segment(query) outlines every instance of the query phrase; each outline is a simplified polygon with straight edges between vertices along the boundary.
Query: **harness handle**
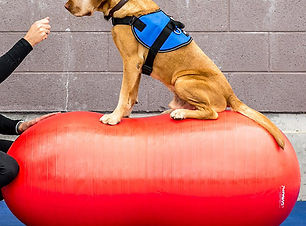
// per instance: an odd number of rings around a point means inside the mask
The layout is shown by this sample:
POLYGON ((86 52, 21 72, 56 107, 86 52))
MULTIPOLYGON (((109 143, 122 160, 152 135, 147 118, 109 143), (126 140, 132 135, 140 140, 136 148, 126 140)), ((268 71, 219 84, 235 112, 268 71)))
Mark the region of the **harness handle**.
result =
POLYGON ((186 26, 182 23, 181 22, 172 20, 176 27, 180 29, 184 29, 185 27, 186 26))

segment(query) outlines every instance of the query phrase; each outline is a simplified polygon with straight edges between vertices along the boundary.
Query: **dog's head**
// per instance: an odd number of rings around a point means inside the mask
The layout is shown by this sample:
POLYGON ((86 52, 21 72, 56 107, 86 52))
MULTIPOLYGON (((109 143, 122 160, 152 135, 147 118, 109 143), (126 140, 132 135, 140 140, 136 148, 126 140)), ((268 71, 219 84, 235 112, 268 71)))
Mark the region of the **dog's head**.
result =
POLYGON ((68 1, 65 5, 65 7, 69 12, 75 16, 79 17, 86 16, 91 16, 93 13, 101 8, 105 2, 110 1, 108 0, 68 0, 68 1))

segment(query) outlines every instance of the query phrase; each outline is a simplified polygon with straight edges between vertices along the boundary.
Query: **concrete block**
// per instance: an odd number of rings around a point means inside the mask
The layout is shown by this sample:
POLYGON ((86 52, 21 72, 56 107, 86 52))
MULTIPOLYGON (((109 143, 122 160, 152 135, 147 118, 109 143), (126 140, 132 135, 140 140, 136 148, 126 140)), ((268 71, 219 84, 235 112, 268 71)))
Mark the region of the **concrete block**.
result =
POLYGON ((25 31, 30 28, 31 23, 34 16, 33 14, 33 10, 29 6, 30 1, 14 0, 15 1, 3 0, 5 1, 0 1, 0 13, 1 17, 0 24, 0 31, 25 31))
POLYGON ((114 110, 117 105, 119 97, 121 85, 121 81, 122 77, 121 73, 105 73, 98 72, 94 73, 70 73, 69 76, 68 108, 69 111, 74 111, 78 110, 87 111, 91 111, 110 112, 114 110))
POLYGON ((1 103, 0 107, 0 111, 15 112, 30 112, 61 111, 66 109, 66 91, 67 75, 60 73, 54 73, 50 74, 46 73, 15 73, 6 80, 1 84, 0 89, 1 103))
MULTIPOLYGON (((269 53, 268 34, 262 33, 198 33, 190 33, 196 42, 204 52, 205 54, 209 56, 222 71, 268 71, 269 67, 269 53)), ((112 71, 122 71, 122 62, 121 57, 111 38, 110 39, 109 70, 112 71)))
POLYGON ((166 0, 168 1, 160 0, 154 1, 159 5, 164 12, 174 17, 174 19, 178 20, 182 22, 186 25, 186 31, 227 31, 229 28, 228 18, 229 10, 229 1, 225 0, 203 1, 197 1, 175 0, 166 0))
MULTIPOLYGON (((122 73, 100 73, 70 73, 69 76, 68 111, 80 110, 84 110, 104 112, 112 112, 117 105, 121 87, 122 73)), ((138 98, 139 103, 134 106, 133 111, 134 112, 162 111, 166 109, 171 97, 167 89, 159 82, 149 77, 142 77, 139 89, 138 98)))
MULTIPOLYGON (((34 49, 27 57, 16 71, 28 71, 37 72, 46 71, 51 72, 58 71, 106 71, 108 63, 108 49, 109 35, 105 33, 72 32, 62 33, 55 32, 50 35, 48 39, 34 47, 34 49)), ((22 33, 0 33, 0 43, 4 44, 0 46, 0 52, 3 54, 22 37, 22 33)))
POLYGON ((233 1, 230 1, 230 30, 233 31, 305 31, 306 27, 306 17, 304 16, 306 12, 306 1, 288 0, 267 0, 263 1, 245 0, 237 0, 233 1))
MULTIPOLYGON (((0 1, 0 10, 3 20, 0 21, 0 31, 26 31, 34 21, 49 16, 53 31, 63 31, 67 30, 72 31, 110 31, 111 27, 111 23, 104 20, 102 13, 97 12, 91 17, 76 18, 67 11, 64 7, 65 1, 55 4, 51 1, 43 0, 24 1, 20 0, 13 1, 0 1)), ((228 30, 228 0, 202 1, 193 1, 175 0, 165 1, 157 0, 156 2, 165 12, 186 23, 187 27, 187 30, 198 31, 202 30, 209 31, 223 31, 228 30)))
POLYGON ((265 113, 266 116, 270 118, 270 120, 276 124, 284 133, 289 133, 293 134, 306 133, 306 119, 305 114, 298 114, 280 113, 265 113))
POLYGON ((0 1, 0 12, 1 16, 0 27, 0 31, 26 31, 30 28, 31 24, 37 20, 50 16, 50 23, 53 31, 110 31, 111 27, 111 23, 104 20, 102 13, 96 12, 92 17, 86 17, 78 18, 69 13, 64 7, 66 1, 56 2, 44 0, 35 0, 29 1, 16 0, 12 1, 0 1))
POLYGON ((134 112, 164 112, 162 111, 168 110, 168 105, 172 99, 173 95, 172 92, 169 91, 166 86, 164 86, 161 82, 156 80, 151 77, 144 75, 142 75, 139 92, 139 104, 135 105, 134 112))
POLYGON ((304 73, 256 73, 232 73, 228 75, 228 79, 236 95, 249 106, 259 111, 270 112, 306 112, 305 102, 306 100, 304 95, 299 95, 305 91, 305 82, 306 74, 304 73))
POLYGON ((268 71, 268 66, 269 58, 268 53, 269 49, 268 44, 268 35, 264 33, 191 33, 191 34, 195 41, 200 47, 216 64, 222 71, 268 71))
POLYGON ((306 70, 305 58, 306 48, 306 33, 301 33, 297 32, 295 33, 271 33, 270 37, 271 59, 271 70, 274 71, 296 71, 294 72, 300 71, 305 72, 306 70))

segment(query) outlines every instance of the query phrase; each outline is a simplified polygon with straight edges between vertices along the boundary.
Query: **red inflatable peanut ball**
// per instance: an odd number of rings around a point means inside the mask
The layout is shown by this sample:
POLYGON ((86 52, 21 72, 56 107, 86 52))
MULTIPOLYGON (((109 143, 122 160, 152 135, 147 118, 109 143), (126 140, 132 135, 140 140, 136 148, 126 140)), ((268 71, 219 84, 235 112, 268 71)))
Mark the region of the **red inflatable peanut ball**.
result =
POLYGON ((220 114, 217 120, 188 120, 177 121, 170 119, 169 115, 164 115, 146 118, 123 119, 121 123, 115 126, 105 125, 98 121, 102 114, 86 112, 75 112, 59 114, 42 121, 25 132, 14 143, 8 153, 16 159, 20 166, 19 176, 2 190, 9 209, 25 224, 30 226, 65 225, 207 225, 279 225, 286 219, 296 202, 300 187, 300 172, 296 154, 287 138, 285 150, 280 149, 271 135, 263 128, 256 123, 238 113, 227 111, 220 114))

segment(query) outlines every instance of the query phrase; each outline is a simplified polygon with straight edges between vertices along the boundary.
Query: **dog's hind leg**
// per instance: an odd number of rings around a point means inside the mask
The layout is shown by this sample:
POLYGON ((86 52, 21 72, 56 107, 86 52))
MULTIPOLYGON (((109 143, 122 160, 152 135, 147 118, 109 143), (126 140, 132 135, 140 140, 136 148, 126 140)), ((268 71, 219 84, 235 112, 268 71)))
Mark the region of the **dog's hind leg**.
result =
POLYGON ((203 108, 198 107, 197 110, 179 109, 174 110, 170 115, 172 119, 180 120, 188 118, 201 119, 217 119, 218 117, 218 113, 213 109, 207 106, 201 107, 203 108))
POLYGON ((216 112, 224 111, 227 105, 226 100, 223 95, 216 92, 215 87, 209 81, 202 76, 194 75, 196 76, 190 75, 186 76, 183 76, 177 79, 175 83, 174 90, 178 97, 189 104, 194 106, 194 110, 192 109, 175 109, 171 114, 172 119, 184 119, 188 118, 203 119, 218 119, 218 113, 216 112))
POLYGON ((174 96, 173 100, 169 103, 169 107, 173 110, 178 109, 186 109, 195 110, 195 107, 187 102, 188 101, 183 100, 176 95, 178 94, 174 94, 174 96))
POLYGON ((184 109, 195 110, 196 108, 192 105, 185 101, 180 98, 174 93, 174 95, 173 100, 168 104, 170 105, 168 105, 170 109, 167 110, 161 113, 162 114, 169 114, 175 110, 178 109, 184 109))

